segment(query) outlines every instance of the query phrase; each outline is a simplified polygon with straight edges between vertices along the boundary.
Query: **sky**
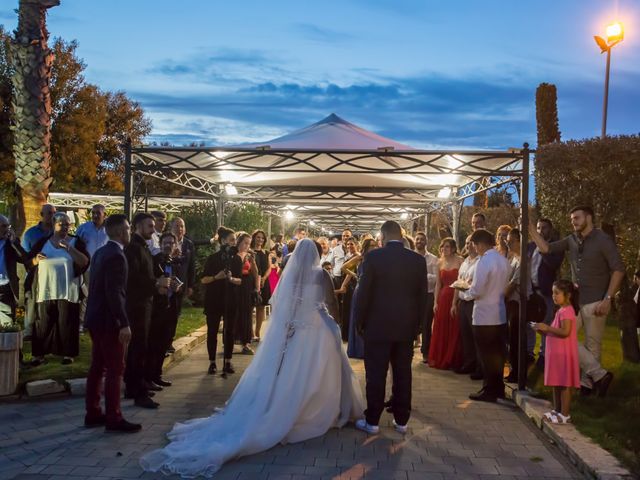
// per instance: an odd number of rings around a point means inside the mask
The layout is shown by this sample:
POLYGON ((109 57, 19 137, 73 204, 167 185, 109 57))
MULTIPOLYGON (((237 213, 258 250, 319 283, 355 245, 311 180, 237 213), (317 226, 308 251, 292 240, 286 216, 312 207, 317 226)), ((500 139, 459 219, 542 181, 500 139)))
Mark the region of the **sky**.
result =
MULTIPOLYGON (((639 134, 640 122, 640 0, 450 0, 235 1, 207 0, 61 0, 61 5, 49 10, 48 25, 51 36, 79 42, 78 54, 87 63, 86 79, 105 90, 122 90, 144 107, 154 126, 148 141, 167 141, 178 146, 195 141, 215 145, 262 142, 301 128, 334 113, 355 124, 416 148, 463 149, 520 147, 525 141, 536 146, 535 89, 543 81, 558 87, 559 122, 563 141, 600 135, 605 64, 592 35, 603 35, 607 24, 618 19, 625 25, 625 39, 612 52, 608 134, 639 134)), ((16 28, 18 0, 1 0, 0 21, 9 30, 16 28)))

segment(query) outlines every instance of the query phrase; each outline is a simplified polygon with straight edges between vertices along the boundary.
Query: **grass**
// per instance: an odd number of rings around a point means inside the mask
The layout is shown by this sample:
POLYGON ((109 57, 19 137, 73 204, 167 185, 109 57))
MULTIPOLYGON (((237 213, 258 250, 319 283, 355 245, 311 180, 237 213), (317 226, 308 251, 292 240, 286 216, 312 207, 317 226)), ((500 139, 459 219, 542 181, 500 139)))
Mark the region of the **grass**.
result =
MULTIPOLYGON (((80 347, 79 355, 71 365, 61 365, 62 358, 51 355, 46 356, 47 363, 36 367, 26 366, 20 369, 19 386, 19 391, 23 390, 25 384, 34 380, 52 379, 61 382, 67 379, 86 377, 90 364, 91 341, 88 333, 80 334, 80 347)), ((205 318, 201 307, 185 307, 179 320, 176 335, 176 339, 184 336, 196 330, 205 324, 205 318)), ((25 361, 31 361, 31 342, 25 342, 23 352, 25 361)))
MULTIPOLYGON (((640 475, 640 403, 640 364, 623 362, 619 331, 616 325, 611 324, 606 327, 602 348, 602 366, 614 374, 614 378, 606 398, 588 397, 574 396, 571 412, 572 420, 578 430, 592 439, 615 456, 636 475, 640 475)), ((545 398, 551 399, 551 388, 544 387, 541 373, 532 368, 529 380, 529 388, 542 393, 545 398)))

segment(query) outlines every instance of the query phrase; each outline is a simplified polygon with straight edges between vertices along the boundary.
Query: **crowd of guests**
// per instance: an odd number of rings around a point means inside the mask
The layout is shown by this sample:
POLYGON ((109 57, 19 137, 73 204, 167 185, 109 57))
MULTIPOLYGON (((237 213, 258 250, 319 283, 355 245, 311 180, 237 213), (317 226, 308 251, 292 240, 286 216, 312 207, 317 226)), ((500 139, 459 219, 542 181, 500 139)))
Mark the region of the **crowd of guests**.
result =
MULTIPOLYGON (((601 347, 606 317, 624 276, 624 266, 612 238, 594 226, 594 212, 583 205, 569 212, 574 232, 558 240, 551 220, 542 218, 528 228, 532 239, 526 246, 531 276, 520 279, 522 235, 518 227, 498 225, 495 235, 488 231, 485 216, 479 211, 471 219, 472 230, 460 252, 455 238, 443 238, 435 255, 429 251, 425 232, 404 236, 404 246, 424 256, 427 268, 427 310, 417 340, 424 364, 483 380, 483 388, 469 398, 491 402, 504 397, 504 381, 517 381, 521 300, 527 299, 527 364, 535 363, 545 371, 545 381, 557 391, 556 409, 548 414, 551 421, 567 422, 571 388, 579 386, 582 394, 605 396, 614 376, 600 365, 601 347), (571 282, 557 279, 566 253, 571 269, 571 282), (544 334, 535 360, 536 331, 544 334), (586 341, 578 345, 577 329, 583 327, 586 341), (512 373, 502 378, 507 359, 512 373)), ((126 422, 119 411, 120 377, 124 374, 125 396, 143 408, 157 408, 153 393, 172 384, 161 377, 164 358, 171 351, 184 298, 191 295, 196 281, 194 244, 186 235, 186 224, 179 216, 168 222, 164 212, 138 213, 130 225, 123 215, 107 216, 102 204, 91 208, 91 220, 79 226, 75 235, 70 234, 70 218, 50 205, 43 205, 40 222, 25 232, 21 243, 14 237, 7 218, 0 216, 0 313, 14 318, 18 288, 16 263, 24 263, 28 272, 25 282, 25 332, 32 339, 33 365, 40 365, 48 354, 58 355, 66 365, 78 355, 82 319, 92 339, 92 364, 87 387, 87 426, 106 424, 112 430, 136 431, 140 426, 126 422), (106 414, 99 412, 100 382, 105 371, 106 414)), ((252 355, 266 318, 269 300, 297 242, 308 235, 299 227, 290 240, 258 230, 250 234, 220 227, 215 237, 216 249, 207 259, 199 282, 204 286, 204 308, 208 330, 209 375, 217 373, 218 334, 223 326, 222 375, 234 374, 232 358, 235 344, 242 354, 252 355)), ((351 358, 364 358, 364 343, 355 326, 358 285, 364 257, 380 243, 369 233, 357 239, 347 227, 338 238, 317 237, 321 265, 333 279, 336 309, 332 309, 351 358)))

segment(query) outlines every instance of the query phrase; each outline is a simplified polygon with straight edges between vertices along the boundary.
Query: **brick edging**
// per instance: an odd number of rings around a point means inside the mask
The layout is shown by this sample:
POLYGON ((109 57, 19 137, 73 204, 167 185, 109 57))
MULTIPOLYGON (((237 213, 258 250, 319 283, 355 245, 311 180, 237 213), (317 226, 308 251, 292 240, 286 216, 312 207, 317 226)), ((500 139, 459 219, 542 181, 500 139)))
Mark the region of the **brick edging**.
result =
MULTIPOLYGON (((86 388, 86 378, 74 378, 66 380, 62 383, 49 379, 27 382, 25 386, 26 397, 33 398, 67 391, 70 395, 84 395, 86 388)), ((166 357, 163 364, 163 370, 183 358, 193 349, 206 341, 207 335, 207 326, 205 325, 184 336, 179 338, 173 342, 175 348, 175 352, 166 357)))
POLYGON ((506 393, 514 402, 560 449, 578 469, 582 473, 592 479, 612 480, 617 479, 631 479, 635 478, 616 458, 591 439, 580 433, 573 424, 563 425, 555 425, 543 420, 544 413, 552 409, 551 403, 546 400, 532 397, 528 392, 518 390, 515 384, 507 384, 506 393))

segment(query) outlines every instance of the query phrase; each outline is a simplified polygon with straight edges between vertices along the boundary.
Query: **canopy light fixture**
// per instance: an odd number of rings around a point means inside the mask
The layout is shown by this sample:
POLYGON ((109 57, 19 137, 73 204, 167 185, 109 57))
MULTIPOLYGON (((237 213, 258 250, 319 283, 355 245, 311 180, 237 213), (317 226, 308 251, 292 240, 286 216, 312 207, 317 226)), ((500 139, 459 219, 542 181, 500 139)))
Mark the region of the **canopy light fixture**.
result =
POLYGON ((224 188, 227 195, 237 195, 238 193, 237 189, 233 184, 229 183, 227 184, 226 184, 224 188))
POLYGON ((401 215, 401 220, 407 220, 409 218, 409 214, 407 212, 403 212, 401 215))
POLYGON ((452 189, 449 187, 444 187, 440 190, 439 191, 437 197, 441 199, 447 199, 451 197, 452 193, 452 189))
POLYGON ((289 210, 288 209, 285 213, 285 219, 288 220, 292 220, 294 218, 294 214, 293 211, 289 210))

